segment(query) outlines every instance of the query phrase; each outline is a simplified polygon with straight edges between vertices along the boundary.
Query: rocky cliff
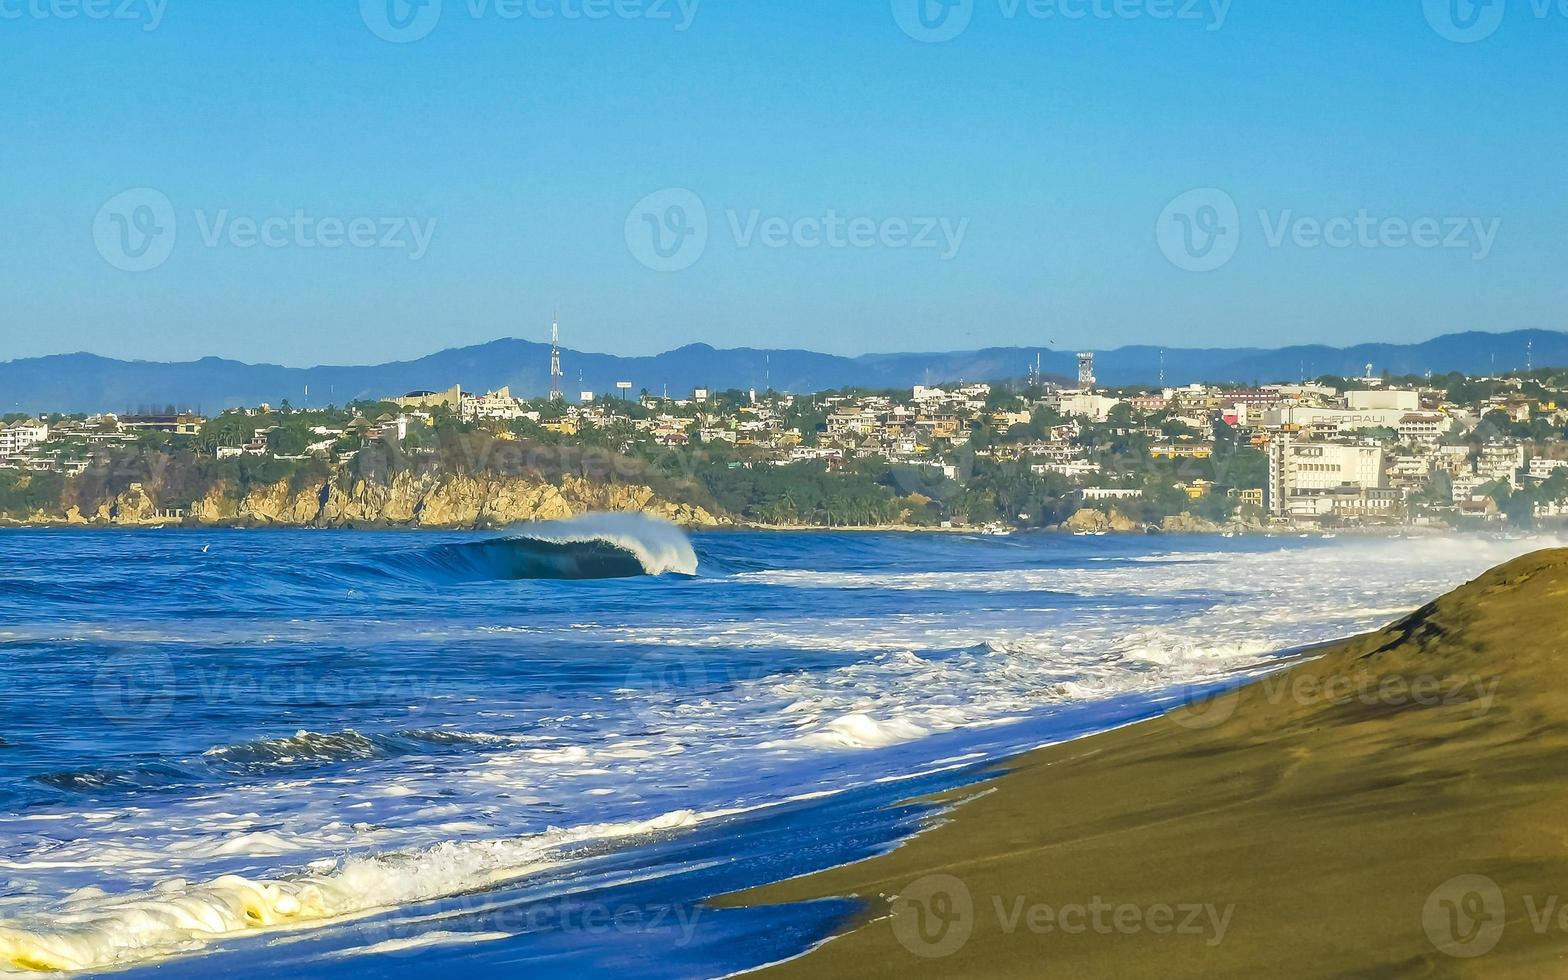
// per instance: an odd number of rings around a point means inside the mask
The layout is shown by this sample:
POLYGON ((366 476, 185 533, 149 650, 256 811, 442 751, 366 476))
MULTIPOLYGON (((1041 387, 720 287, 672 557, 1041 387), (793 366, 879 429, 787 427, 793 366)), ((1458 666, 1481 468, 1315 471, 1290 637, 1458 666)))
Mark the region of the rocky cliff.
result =
POLYGON ((1064 529, 1075 532, 1092 533, 1108 532, 1123 533, 1139 532, 1145 530, 1144 526, 1113 508, 1107 512, 1092 508, 1085 508, 1076 512, 1062 525, 1064 529))
MULTIPOLYGON (((200 499, 190 503, 183 519, 193 523, 328 527, 379 525, 440 528, 467 528, 566 518, 588 512, 642 512, 687 526, 714 526, 723 522, 702 507, 663 500, 648 486, 596 483, 568 476, 556 484, 522 478, 400 473, 384 483, 358 480, 345 484, 337 480, 296 486, 287 481, 251 488, 243 493, 230 484, 216 484, 200 499)), ((181 519, 157 508, 144 489, 137 485, 88 515, 73 507, 65 519, 72 524, 150 525, 177 522, 181 519)), ((59 519, 37 515, 40 523, 59 519)))

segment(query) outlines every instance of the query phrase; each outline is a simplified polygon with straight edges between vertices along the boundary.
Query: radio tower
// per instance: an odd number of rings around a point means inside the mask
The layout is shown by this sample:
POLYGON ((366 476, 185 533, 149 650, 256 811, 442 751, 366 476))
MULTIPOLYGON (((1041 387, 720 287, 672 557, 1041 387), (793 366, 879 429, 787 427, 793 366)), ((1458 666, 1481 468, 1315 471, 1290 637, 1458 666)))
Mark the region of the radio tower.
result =
POLYGON ((551 358, 551 392, 550 397, 552 401, 559 401, 564 399, 563 383, 563 375, 560 355, 558 309, 553 318, 551 340, 552 347, 551 358))
POLYGON ((1086 393, 1093 393, 1096 384, 1095 369, 1095 355, 1091 352, 1083 352, 1078 355, 1078 375, 1079 391, 1086 393))

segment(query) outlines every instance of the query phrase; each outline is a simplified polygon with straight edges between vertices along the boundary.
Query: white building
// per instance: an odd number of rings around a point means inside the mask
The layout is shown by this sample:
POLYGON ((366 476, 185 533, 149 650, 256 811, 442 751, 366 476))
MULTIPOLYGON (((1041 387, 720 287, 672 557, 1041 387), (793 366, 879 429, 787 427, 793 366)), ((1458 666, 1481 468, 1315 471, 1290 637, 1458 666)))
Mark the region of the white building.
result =
POLYGON ((1568 501, 1562 500, 1536 502, 1534 506, 1534 517, 1539 518, 1559 518, 1568 517, 1568 501))
POLYGON ((1423 413, 1412 413, 1404 416, 1396 428, 1402 441, 1413 443, 1435 444, 1446 430, 1447 425, 1445 417, 1439 414, 1423 413))
POLYGON ((32 446, 48 440, 49 428, 47 424, 31 420, 20 420, 7 426, 0 426, 0 457, 17 456, 32 446))
POLYGON ((1073 479, 1080 479, 1100 473, 1102 469, 1101 464, 1085 460, 1068 461, 1031 464, 1031 471, 1038 475, 1053 473, 1073 479))
POLYGON ((1098 423, 1105 422, 1114 408, 1122 403, 1120 399, 1103 396, 1089 392, 1067 391, 1046 399, 1059 413, 1070 418, 1085 416, 1098 423))
POLYGON ((1489 445, 1482 448, 1475 466, 1475 476, 1487 482, 1506 481, 1514 491, 1520 488, 1519 474, 1526 467, 1526 451, 1524 446, 1511 446, 1489 445))
POLYGON ((1539 457, 1529 460, 1528 472, 1530 479, 1537 481, 1544 481, 1550 478, 1555 471, 1562 468, 1568 467, 1568 460, 1539 457))
POLYGON ((509 387, 503 387, 495 391, 482 395, 462 395, 461 415, 466 421, 488 420, 512 421, 524 417, 525 411, 521 403, 511 396, 509 387))
POLYGON ((1081 492, 1083 500, 1092 502, 1113 500, 1141 498, 1145 494, 1141 488, 1084 488, 1081 492))
POLYGON ((1352 390, 1346 392, 1347 404, 1352 411, 1395 411, 1405 413, 1419 412, 1421 407, 1420 393, 1413 390, 1382 389, 1378 390, 1352 390))
POLYGON ((1292 513, 1292 498, 1314 496, 1347 490, 1380 490, 1388 488, 1384 450, 1378 445, 1303 442, 1281 433, 1269 445, 1269 476, 1265 496, 1265 507, 1272 516, 1286 516, 1292 513))
POLYGON ((1409 412, 1398 409, 1350 409, 1295 406, 1268 412, 1265 416, 1265 424, 1270 427, 1292 426, 1312 431, 1325 436, 1365 429, 1382 428, 1397 430, 1409 412))

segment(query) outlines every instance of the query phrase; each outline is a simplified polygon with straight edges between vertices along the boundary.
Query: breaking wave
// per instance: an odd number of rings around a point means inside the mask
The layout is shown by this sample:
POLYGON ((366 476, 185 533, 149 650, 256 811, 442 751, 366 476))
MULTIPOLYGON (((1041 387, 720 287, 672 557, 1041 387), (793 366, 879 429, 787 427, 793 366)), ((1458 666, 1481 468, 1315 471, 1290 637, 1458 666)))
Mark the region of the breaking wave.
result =
POLYGON ((412 562, 416 571, 447 580, 470 581, 517 580, 593 580, 674 574, 691 576, 697 574, 698 558, 686 534, 675 525, 642 514, 598 513, 567 520, 521 525, 503 537, 486 541, 445 545, 419 554, 412 562))

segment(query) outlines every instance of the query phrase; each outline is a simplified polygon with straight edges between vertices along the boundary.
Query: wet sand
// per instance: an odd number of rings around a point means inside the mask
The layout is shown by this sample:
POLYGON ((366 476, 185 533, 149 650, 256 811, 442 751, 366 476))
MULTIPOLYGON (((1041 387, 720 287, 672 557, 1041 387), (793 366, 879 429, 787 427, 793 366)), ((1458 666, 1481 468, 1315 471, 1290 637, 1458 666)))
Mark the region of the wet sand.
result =
POLYGON ((1155 977, 1568 977, 1568 549, 1512 561, 1384 630, 1328 648, 1321 658, 1158 719, 1026 755, 991 782, 971 789, 926 832, 885 857, 732 897, 731 903, 766 904, 854 894, 868 905, 859 928, 767 973, 778 976, 1155 977))

